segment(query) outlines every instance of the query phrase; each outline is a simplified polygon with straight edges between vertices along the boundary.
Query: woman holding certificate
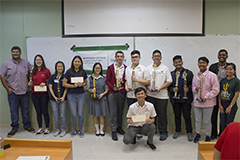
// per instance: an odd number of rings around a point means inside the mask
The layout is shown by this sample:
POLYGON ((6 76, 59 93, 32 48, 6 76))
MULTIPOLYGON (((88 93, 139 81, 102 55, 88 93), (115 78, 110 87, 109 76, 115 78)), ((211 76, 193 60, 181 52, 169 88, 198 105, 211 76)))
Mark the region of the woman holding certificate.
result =
POLYGON ((60 133, 60 137, 61 137, 65 136, 66 132, 66 110, 67 100, 66 102, 67 89, 65 89, 62 85, 63 78, 64 74, 65 67, 63 62, 62 61, 58 61, 55 65, 55 72, 48 80, 49 92, 50 90, 51 96, 51 102, 52 110, 54 115, 55 131, 54 135, 55 137, 59 135, 60 133), (61 117, 61 129, 60 131, 59 120, 59 114, 61 117))
POLYGON ((106 84, 106 76, 105 78, 102 74, 102 65, 99 63, 95 63, 93 67, 92 76, 89 77, 88 89, 88 90, 91 94, 88 109, 88 113, 91 115, 93 115, 93 119, 96 130, 95 136, 104 136, 105 134, 103 130, 104 126, 104 115, 105 117, 108 113, 109 114, 108 106, 106 94, 108 93, 108 87, 106 84), (99 127, 98 116, 100 119, 100 129, 99 127))
POLYGON ((77 55, 73 58, 70 69, 68 69, 64 76, 63 83, 63 87, 69 88, 68 89, 68 102, 70 107, 71 113, 71 118, 73 129, 74 130, 71 134, 71 137, 75 137, 78 134, 80 138, 84 137, 84 133, 82 131, 83 124, 84 120, 84 116, 83 114, 85 98, 85 92, 83 87, 86 86, 87 82, 86 83, 87 75, 84 69, 83 68, 83 63, 81 57, 77 55), (77 116, 78 114, 79 128, 79 132, 77 129, 77 116))
POLYGON ((48 105, 49 97, 47 89, 47 81, 51 75, 50 71, 46 68, 44 60, 42 56, 43 55, 37 55, 35 56, 34 61, 34 67, 32 70, 32 74, 30 74, 30 80, 28 84, 30 86, 32 86, 32 96, 31 96, 37 115, 37 120, 39 128, 39 129, 36 133, 36 135, 40 135, 44 132, 44 136, 46 136, 50 133, 49 126, 49 122, 48 105), (42 126, 42 115, 43 115, 46 127, 44 131, 43 131, 42 126))

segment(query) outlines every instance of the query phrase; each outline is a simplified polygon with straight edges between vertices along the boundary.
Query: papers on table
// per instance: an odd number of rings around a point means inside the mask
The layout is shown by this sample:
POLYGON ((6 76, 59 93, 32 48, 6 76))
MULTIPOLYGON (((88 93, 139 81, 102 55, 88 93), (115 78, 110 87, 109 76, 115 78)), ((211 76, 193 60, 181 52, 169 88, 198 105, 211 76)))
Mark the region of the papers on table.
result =
POLYGON ((49 160, 50 158, 50 156, 20 156, 15 160, 49 160))
POLYGON ((34 91, 37 92, 47 91, 47 86, 42 86, 44 87, 38 86, 34 86, 34 91))
POLYGON ((146 119, 146 115, 138 115, 136 116, 132 116, 133 123, 134 122, 145 122, 146 119))
POLYGON ((84 82, 83 77, 71 77, 71 83, 76 83, 80 82, 83 83, 84 82))

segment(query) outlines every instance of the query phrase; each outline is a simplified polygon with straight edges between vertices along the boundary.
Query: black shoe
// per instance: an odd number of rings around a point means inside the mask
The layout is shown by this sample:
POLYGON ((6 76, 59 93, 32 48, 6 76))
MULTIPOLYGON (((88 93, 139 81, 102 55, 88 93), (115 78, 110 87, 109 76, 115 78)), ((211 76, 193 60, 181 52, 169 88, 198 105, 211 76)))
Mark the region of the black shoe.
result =
POLYGON ((96 137, 97 136, 100 136, 100 133, 98 132, 99 133, 95 132, 96 137))
POLYGON ((112 140, 114 141, 118 141, 118 138, 116 132, 112 132, 112 140))
POLYGON ((28 127, 23 129, 31 133, 35 133, 35 129, 32 128, 32 127, 28 127))
POLYGON ((126 134, 125 133, 125 131, 120 127, 117 128, 117 133, 118 133, 122 135, 126 134))
POLYGON ((17 132, 18 131, 11 130, 7 135, 8 138, 10 138, 14 136, 17 132))
POLYGON ((216 135, 212 135, 211 138, 211 140, 213 140, 217 138, 217 136, 216 135))
POLYGON ((105 133, 104 132, 100 132, 101 137, 102 136, 105 136, 105 133))
POLYGON ((194 139, 194 143, 196 143, 201 139, 201 135, 197 133, 194 139))
POLYGON ((205 140, 206 142, 210 142, 211 140, 212 139, 208 136, 206 136, 205 140))
POLYGON ((150 144, 147 140, 147 146, 153 150, 154 152, 156 150, 156 146, 154 144, 150 144))
POLYGON ((159 140, 161 141, 165 141, 167 139, 168 135, 166 134, 160 134, 160 136, 159 140))
POLYGON ((134 147, 136 144, 136 136, 135 136, 132 143, 131 143, 134 147))

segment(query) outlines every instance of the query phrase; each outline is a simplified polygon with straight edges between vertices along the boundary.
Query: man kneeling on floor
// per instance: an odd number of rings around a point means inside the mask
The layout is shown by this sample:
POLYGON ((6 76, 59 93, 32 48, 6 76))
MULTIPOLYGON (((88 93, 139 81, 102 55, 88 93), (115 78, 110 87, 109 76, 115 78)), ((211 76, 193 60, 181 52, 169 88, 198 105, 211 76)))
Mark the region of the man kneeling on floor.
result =
POLYGON ((155 133, 155 128, 154 122, 156 114, 153 104, 150 103, 145 101, 146 94, 146 90, 142 87, 138 87, 135 91, 135 95, 138 101, 130 105, 129 109, 126 116, 127 118, 128 128, 125 133, 123 138, 123 142, 126 144, 130 144, 130 143, 134 145, 136 144, 136 135, 139 134, 148 135, 147 146, 153 150, 157 150, 154 144, 153 143, 153 137, 155 133))

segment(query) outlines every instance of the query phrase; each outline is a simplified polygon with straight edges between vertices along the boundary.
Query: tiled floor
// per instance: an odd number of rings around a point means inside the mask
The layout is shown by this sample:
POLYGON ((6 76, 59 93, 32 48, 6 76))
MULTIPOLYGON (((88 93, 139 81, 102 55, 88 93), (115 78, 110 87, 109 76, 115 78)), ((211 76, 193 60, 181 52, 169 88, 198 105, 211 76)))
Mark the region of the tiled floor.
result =
MULTIPOLYGON (((81 138, 77 136, 73 138, 70 137, 70 132, 68 132, 66 136, 62 138, 53 136, 53 132, 45 138, 43 135, 39 136, 34 135, 36 134, 29 133, 26 131, 21 130, 12 138, 33 139, 63 139, 72 140, 73 144, 73 156, 74 160, 79 160, 77 159, 86 160, 112 160, 116 159, 123 160, 135 160, 133 159, 142 160, 150 159, 171 160, 193 160, 197 159, 197 153, 198 145, 192 142, 187 142, 187 136, 184 132, 177 140, 172 138, 173 133, 169 133, 169 138, 165 141, 159 141, 159 136, 157 133, 154 137, 154 143, 157 147, 156 151, 153 151, 145 145, 146 143, 147 137, 144 136, 141 140, 137 140, 137 145, 134 146, 130 145, 126 145, 122 142, 123 136, 118 134, 118 141, 112 141, 111 136, 109 132, 103 137, 99 137, 95 136, 93 132, 85 132, 85 137, 81 138)), ((11 128, 5 127, 0 127, 0 136, 6 138, 8 133, 11 128)), ((205 137, 203 135, 202 141, 205 137)), ((204 135, 204 132, 201 133, 204 135)))

